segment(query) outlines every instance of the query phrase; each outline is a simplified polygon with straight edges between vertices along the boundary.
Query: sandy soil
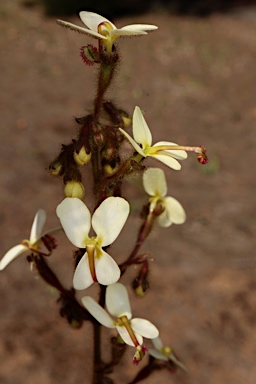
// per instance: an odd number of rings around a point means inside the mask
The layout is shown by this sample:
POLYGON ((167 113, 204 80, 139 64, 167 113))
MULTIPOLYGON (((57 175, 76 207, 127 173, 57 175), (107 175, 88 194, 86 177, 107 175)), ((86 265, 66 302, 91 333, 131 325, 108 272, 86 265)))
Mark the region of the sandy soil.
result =
MULTIPOLYGON (((117 25, 144 22, 158 24, 159 30, 147 37, 118 41, 122 55, 122 64, 114 85, 108 96, 132 114, 135 105, 142 107, 155 140, 167 140, 190 145, 206 145, 211 162, 206 167, 200 167, 192 155, 184 164, 181 172, 167 171, 170 194, 181 201, 187 213, 187 221, 184 225, 154 231, 143 249, 151 252, 153 258, 150 277, 151 289, 144 299, 133 298, 133 311, 136 317, 148 317, 161 329, 161 337, 174 348, 189 370, 187 374, 180 372, 173 376, 166 372, 156 373, 147 381, 151 384, 161 381, 183 384, 255 383, 256 327, 255 233, 256 227, 255 173, 256 111, 255 81, 256 75, 256 8, 249 8, 222 15, 214 15, 205 19, 171 16, 165 13, 149 14, 115 21, 117 25)), ((48 173, 47 168, 58 152, 62 143, 67 143, 77 130, 73 117, 82 115, 88 111, 94 95, 94 71, 83 64, 79 56, 79 48, 91 40, 57 26, 54 19, 44 17, 40 8, 30 9, 22 8, 17 0, 0 3, 0 45, 1 49, 0 72, 1 149, 0 154, 0 210, 1 255, 27 235, 36 210, 41 207, 48 212, 48 229, 58 224, 54 209, 62 198, 62 184, 48 173)), ((51 384, 90 383, 91 367, 91 327, 85 324, 81 330, 72 330, 64 320, 59 318, 55 294, 30 272, 25 257, 20 257, 0 275, 0 362, 0 382, 4 384, 51 384)), ((138 208, 145 199, 144 195, 128 186, 127 198, 133 199, 134 213, 120 239, 113 247, 113 252, 123 261, 127 249, 132 249, 134 238, 134 228, 139 227, 138 208)), ((69 288, 72 280, 71 247, 63 235, 59 240, 62 245, 49 261, 69 288)), ((137 370, 131 363, 133 351, 129 350, 123 363, 112 376, 119 384, 129 382, 137 370)), ((124 280, 127 284, 136 271, 131 270, 124 280)), ((108 354, 107 342, 103 353, 108 354)))

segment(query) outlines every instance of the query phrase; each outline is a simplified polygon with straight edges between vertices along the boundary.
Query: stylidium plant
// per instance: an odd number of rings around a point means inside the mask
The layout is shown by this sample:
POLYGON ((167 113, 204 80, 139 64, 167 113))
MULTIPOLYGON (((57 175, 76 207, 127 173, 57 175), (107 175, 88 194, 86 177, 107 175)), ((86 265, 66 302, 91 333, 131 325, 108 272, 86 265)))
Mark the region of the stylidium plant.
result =
MULTIPOLYGON (((159 374, 164 367, 173 372, 179 369, 186 371, 185 365, 179 360, 171 347, 165 347, 159 336, 159 321, 154 315, 154 311, 145 311, 146 318, 132 318, 130 300, 136 312, 136 301, 147 294, 151 295, 154 290, 154 281, 150 281, 151 260, 154 255, 151 249, 141 251, 142 244, 146 249, 146 240, 155 226, 159 230, 171 231, 171 224, 183 224, 186 219, 185 211, 179 202, 173 197, 167 195, 167 182, 163 168, 147 168, 147 158, 157 159, 159 166, 165 166, 165 171, 181 170, 181 161, 187 159, 189 151, 195 153, 200 164, 207 164, 206 148, 202 146, 179 145, 169 141, 160 141, 153 144, 152 134, 140 108, 136 106, 132 114, 122 107, 106 99, 106 93, 114 78, 119 61, 119 51, 115 43, 117 38, 127 36, 149 38, 148 33, 157 30, 157 26, 149 24, 133 24, 119 28, 103 16, 82 10, 79 15, 85 27, 78 26, 69 22, 58 20, 58 24, 97 40, 98 47, 89 44, 80 48, 80 54, 85 64, 98 66, 96 93, 90 113, 75 119, 78 126, 76 138, 71 137, 69 144, 63 144, 59 153, 49 166, 50 173, 64 183, 56 210, 61 226, 45 233, 42 232, 46 217, 44 210, 40 208, 35 217, 29 238, 9 250, 0 261, 0 270, 4 269, 13 260, 24 253, 28 253, 27 260, 40 277, 58 293, 58 302, 60 314, 75 329, 93 327, 92 350, 91 354, 93 361, 92 384, 114 383, 111 374, 122 361, 127 346, 135 348, 135 353, 129 363, 137 365, 143 360, 133 379, 127 378, 127 383, 134 384, 155 374, 159 374), (111 245, 119 240, 121 231, 132 230, 127 222, 131 211, 130 207, 133 202, 126 199, 124 179, 135 174, 140 178, 145 190, 145 205, 141 207, 139 231, 134 233, 134 244, 122 244, 118 255, 111 245), (67 284, 62 283, 51 267, 51 258, 58 245, 55 238, 60 230, 64 232, 69 242, 74 246, 74 251, 70 258, 70 266, 73 276, 73 285, 68 289, 63 287, 67 284), (102 325, 110 330, 107 341, 111 350, 111 357, 102 356, 102 347, 106 332, 101 332, 102 325), (76 296, 76 290, 85 290, 94 284, 94 298, 85 294, 80 301, 76 296), (129 268, 132 277, 130 283, 130 299, 123 278, 129 268), (123 143, 128 140, 131 146, 131 151, 123 153, 123 143), (92 175, 90 184, 83 171, 85 166, 92 175), (94 202, 92 208, 88 208, 92 196, 94 202)), ((139 304, 143 308, 143 300, 139 304)))

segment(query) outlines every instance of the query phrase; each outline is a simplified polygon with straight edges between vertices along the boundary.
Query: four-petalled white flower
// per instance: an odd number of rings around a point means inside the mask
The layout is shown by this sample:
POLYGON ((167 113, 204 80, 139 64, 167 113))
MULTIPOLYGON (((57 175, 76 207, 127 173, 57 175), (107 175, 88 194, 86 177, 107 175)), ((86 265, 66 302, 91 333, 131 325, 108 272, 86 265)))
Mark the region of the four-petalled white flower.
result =
POLYGON ((172 197, 166 197, 167 191, 167 185, 164 173, 162 169, 158 168, 149 168, 144 172, 143 177, 143 183, 145 191, 151 196, 149 200, 150 204, 149 209, 152 213, 158 204, 162 205, 163 211, 157 218, 158 224, 162 227, 169 227, 172 223, 176 224, 180 224, 184 223, 186 219, 186 215, 184 210, 180 203, 176 199, 172 197))
POLYGON ((120 276, 120 270, 117 264, 114 260, 103 248, 113 243, 121 231, 126 221, 129 214, 129 204, 125 199, 118 197, 109 197, 103 201, 99 207, 95 211, 92 217, 86 205, 79 198, 65 198, 57 208, 57 215, 68 238, 77 248, 86 248, 86 252, 81 259, 75 271, 73 282, 74 288, 80 290, 85 289, 97 281, 103 285, 108 285, 116 282, 120 276), (97 236, 90 237, 89 233, 91 225, 97 236))
POLYGON ((111 328, 116 328, 123 341, 128 345, 136 347, 141 353, 141 348, 143 341, 143 337, 150 339, 158 337, 159 331, 152 323, 147 320, 139 318, 132 318, 131 309, 127 289, 123 284, 119 283, 109 285, 106 289, 106 307, 108 312, 98 304, 93 298, 86 296, 82 298, 82 303, 94 318, 100 323, 106 327, 111 328), (112 319, 109 313, 116 318, 116 320, 112 319))
POLYGON ((187 154, 185 150, 181 149, 177 144, 170 142, 164 141, 158 142, 152 146, 152 136, 148 126, 139 107, 136 105, 133 115, 133 135, 134 139, 127 133, 123 129, 119 128, 120 130, 125 136, 129 141, 139 155, 143 157, 153 157, 160 161, 169 167, 175 170, 181 169, 181 164, 176 160, 183 160, 187 158, 187 154))
POLYGON ((142 24, 138 24, 128 25, 121 28, 117 28, 114 24, 107 19, 100 15, 92 12, 83 11, 79 13, 82 22, 86 25, 87 29, 62 20, 57 20, 57 23, 61 25, 70 29, 97 39, 101 42, 106 46, 108 52, 112 52, 112 46, 115 39, 119 37, 126 36, 146 35, 148 31, 152 31, 157 29, 158 27, 154 25, 142 24))
POLYGON ((168 346, 164 347, 163 343, 159 337, 156 338, 151 340, 154 346, 154 350, 153 348, 149 348, 149 354, 156 359, 161 360, 168 362, 169 360, 171 361, 178 367, 185 371, 187 371, 186 367, 185 366, 177 357, 174 353, 173 349, 172 348, 168 346))
POLYGON ((30 234, 29 240, 23 240, 20 244, 15 246, 8 251, 4 256, 0 262, 0 270, 2 270, 11 262, 16 258, 23 253, 27 251, 31 251, 37 253, 39 249, 40 243, 41 238, 51 231, 47 232, 43 234, 42 230, 46 220, 46 214, 43 209, 39 209, 36 214, 33 222, 30 234))

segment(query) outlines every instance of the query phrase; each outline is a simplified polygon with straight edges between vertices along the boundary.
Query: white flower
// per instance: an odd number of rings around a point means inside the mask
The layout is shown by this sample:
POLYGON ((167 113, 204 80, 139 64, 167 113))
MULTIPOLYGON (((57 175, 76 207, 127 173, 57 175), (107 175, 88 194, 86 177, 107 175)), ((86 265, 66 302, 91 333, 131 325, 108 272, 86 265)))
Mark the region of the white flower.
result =
POLYGON ((118 197, 109 197, 103 201, 94 213, 92 217, 86 205, 79 198, 65 198, 57 208, 57 215, 69 240, 78 248, 86 248, 86 252, 81 259, 75 271, 73 282, 74 288, 80 290, 85 289, 97 281, 103 285, 108 285, 116 282, 120 276, 120 270, 118 266, 111 256, 106 252, 102 248, 112 244, 118 236, 122 229, 126 221, 129 214, 129 204, 125 199, 118 197), (90 237, 89 233, 91 225, 97 236, 90 237))
POLYGON ((123 284, 119 283, 114 283, 116 284, 109 285, 106 290, 106 307, 108 312, 104 309, 92 298, 88 296, 82 297, 82 303, 94 318, 100 323, 106 327, 111 328, 116 328, 123 341, 128 345, 136 347, 140 352, 143 341, 143 337, 150 339, 157 337, 159 333, 158 329, 153 324, 147 320, 139 318, 132 319, 132 316, 129 299, 127 290, 123 284), (108 313, 116 318, 114 321, 108 313))
POLYGON ((182 149, 185 147, 181 147, 174 143, 164 141, 158 142, 152 146, 152 136, 148 126, 139 107, 136 105, 133 115, 133 135, 134 139, 122 129, 120 128, 120 130, 126 137, 139 155, 143 157, 154 157, 158 160, 165 164, 169 167, 175 170, 179 170, 181 167, 180 163, 176 160, 183 160, 187 158, 187 153, 182 149))
POLYGON ((23 240, 20 244, 15 246, 8 251, 4 256, 0 262, 0 270, 2 270, 11 262, 20 255, 25 252, 29 250, 33 252, 38 252, 39 247, 41 238, 46 235, 46 233, 42 234, 42 230, 46 220, 46 214, 43 209, 39 209, 36 214, 33 222, 30 234, 29 240, 23 240))
POLYGON ((168 347, 164 347, 162 342, 160 338, 158 337, 154 339, 152 339, 152 343, 153 343, 155 349, 149 348, 149 354, 156 359, 161 360, 168 362, 170 360, 178 367, 185 371, 187 371, 186 367, 179 360, 175 355, 171 347, 167 346, 168 347))
POLYGON ((158 27, 154 25, 142 24, 138 24, 128 25, 121 28, 117 28, 114 24, 107 19, 97 14, 92 12, 83 11, 79 13, 79 15, 82 21, 86 26, 88 28, 84 28, 65 21, 57 20, 57 23, 72 30, 76 31, 80 33, 88 35, 99 40, 107 47, 108 52, 111 52, 113 43, 115 39, 119 37, 124 36, 146 35, 148 31, 152 31, 157 29, 158 27))
POLYGON ((184 209, 181 205, 175 198, 171 197, 166 197, 167 191, 167 185, 164 173, 162 169, 156 168, 149 168, 144 172, 143 177, 143 183, 145 191, 151 196, 149 200, 150 202, 150 212, 153 212, 158 203, 163 207, 163 211, 157 218, 158 224, 162 227, 169 227, 172 223, 177 224, 181 224, 185 222, 186 216, 184 209))

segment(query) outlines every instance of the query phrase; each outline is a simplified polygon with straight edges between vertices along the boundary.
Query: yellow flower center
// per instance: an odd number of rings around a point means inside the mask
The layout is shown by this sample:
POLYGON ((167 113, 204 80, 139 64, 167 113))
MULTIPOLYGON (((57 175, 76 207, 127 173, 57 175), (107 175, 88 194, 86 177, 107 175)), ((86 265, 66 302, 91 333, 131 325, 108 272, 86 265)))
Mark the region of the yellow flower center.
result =
POLYGON ((109 32, 114 29, 113 28, 108 22, 103 22, 98 25, 98 33, 102 35, 108 37, 106 38, 110 38, 110 34, 109 32))
POLYGON ((20 243, 23 245, 29 250, 32 250, 30 251, 38 253, 39 248, 40 244, 40 241, 37 242, 33 244, 27 239, 25 239, 20 243))
POLYGON ((114 40, 118 37, 113 34, 109 33, 114 29, 111 24, 110 24, 107 22, 103 22, 98 25, 98 33, 106 37, 108 39, 106 40, 101 40, 101 41, 106 47, 108 53, 111 53, 112 51, 112 47, 114 40))

